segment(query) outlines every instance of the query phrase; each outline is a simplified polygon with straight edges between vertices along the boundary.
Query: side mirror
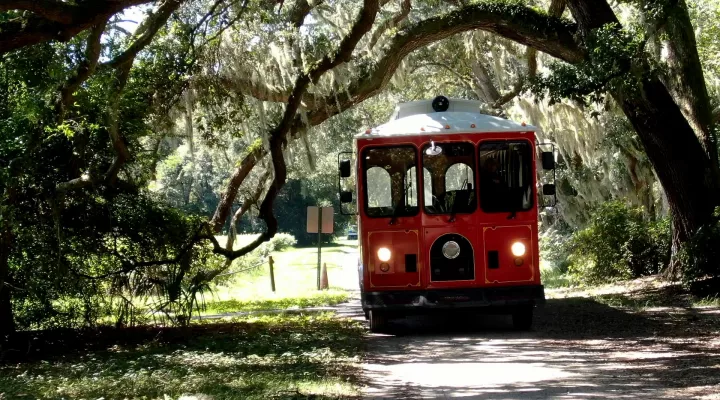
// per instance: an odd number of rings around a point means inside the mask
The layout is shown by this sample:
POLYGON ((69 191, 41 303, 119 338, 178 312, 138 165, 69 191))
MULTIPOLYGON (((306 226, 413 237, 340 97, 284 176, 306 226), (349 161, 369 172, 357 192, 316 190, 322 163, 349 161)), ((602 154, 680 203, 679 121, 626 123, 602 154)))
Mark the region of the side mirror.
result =
POLYGON ((340 177, 343 178, 347 178, 351 176, 351 164, 350 160, 341 160, 339 164, 340 177))
POLYGON ((353 193, 349 191, 341 191, 340 194, 340 202, 343 203, 352 203, 353 201, 353 193))
POLYGON ((548 196, 554 196, 556 193, 556 188, 554 184, 544 184, 542 188, 543 194, 543 195, 548 196))
POLYGON ((544 170, 551 170, 555 169, 555 160, 553 152, 542 152, 541 155, 542 166, 544 170))

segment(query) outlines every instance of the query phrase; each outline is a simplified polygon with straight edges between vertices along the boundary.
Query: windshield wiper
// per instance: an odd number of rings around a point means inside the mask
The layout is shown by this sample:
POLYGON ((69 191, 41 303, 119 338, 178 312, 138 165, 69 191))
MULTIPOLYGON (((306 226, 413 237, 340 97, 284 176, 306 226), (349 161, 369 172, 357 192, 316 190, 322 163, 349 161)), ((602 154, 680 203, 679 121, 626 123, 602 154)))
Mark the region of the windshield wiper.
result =
POLYGON ((450 212, 450 217, 448 221, 448 222, 452 222, 451 223, 456 221, 456 215, 457 211, 455 206, 455 202, 454 200, 450 208, 451 214, 450 212))
POLYGON ((395 208, 394 206, 393 212, 391 218, 389 222, 389 225, 395 225, 397 222, 398 218, 400 215, 400 211, 404 210, 398 204, 395 208))

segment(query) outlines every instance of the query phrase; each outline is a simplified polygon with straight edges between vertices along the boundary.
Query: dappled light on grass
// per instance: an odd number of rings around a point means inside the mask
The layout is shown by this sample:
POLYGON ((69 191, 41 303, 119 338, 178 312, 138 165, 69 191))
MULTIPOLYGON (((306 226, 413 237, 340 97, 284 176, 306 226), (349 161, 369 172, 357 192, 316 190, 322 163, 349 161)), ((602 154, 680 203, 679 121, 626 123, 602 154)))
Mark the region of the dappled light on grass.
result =
POLYGON ((46 350, 33 355, 33 361, 26 361, 21 354, 15 354, 14 359, 0 365, 0 391, 7 398, 106 398, 151 399, 169 397, 175 399, 182 395, 203 400, 290 398, 295 395, 301 398, 314 395, 321 399, 355 395, 356 371, 355 363, 359 361, 360 340, 363 330, 359 323, 335 318, 327 313, 313 316, 266 316, 220 323, 205 322, 186 328, 145 328, 108 331, 104 334, 81 334, 56 344, 46 344, 46 350))

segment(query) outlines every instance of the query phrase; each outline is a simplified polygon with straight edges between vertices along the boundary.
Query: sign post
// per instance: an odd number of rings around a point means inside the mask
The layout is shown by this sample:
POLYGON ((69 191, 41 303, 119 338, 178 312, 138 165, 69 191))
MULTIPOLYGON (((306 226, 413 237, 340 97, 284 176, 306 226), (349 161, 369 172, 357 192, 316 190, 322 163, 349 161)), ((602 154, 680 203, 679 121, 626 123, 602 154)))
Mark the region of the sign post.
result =
POLYGON ((317 243, 318 247, 317 278, 317 287, 319 291, 321 287, 321 250, 322 244, 321 237, 322 233, 333 233, 333 207, 325 207, 309 206, 307 209, 307 233, 318 233, 318 239, 317 243))
MULTIPOLYGON (((317 255, 317 290, 320 290, 321 258, 321 243, 322 245, 321 239, 322 231, 320 228, 318 231, 318 237, 317 244, 318 248, 317 255)), ((322 228, 322 212, 318 212, 318 226, 322 228)))

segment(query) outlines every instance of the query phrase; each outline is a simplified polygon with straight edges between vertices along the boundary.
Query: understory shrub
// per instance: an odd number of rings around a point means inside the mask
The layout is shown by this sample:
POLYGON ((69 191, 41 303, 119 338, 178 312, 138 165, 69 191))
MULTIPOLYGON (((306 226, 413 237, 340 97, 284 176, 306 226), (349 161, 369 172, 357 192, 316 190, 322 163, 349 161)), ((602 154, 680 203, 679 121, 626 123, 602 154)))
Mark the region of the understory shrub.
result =
POLYGON ((567 243, 569 255, 568 260, 568 272, 575 283, 594 284, 609 282, 621 279, 629 279, 658 273, 667 265, 670 255, 670 221, 666 218, 651 220, 646 217, 641 208, 631 208, 621 201, 611 201, 603 204, 592 212, 589 224, 585 229, 575 232, 567 243))
POLYGON ((255 263, 265 259, 273 252, 277 251, 281 251, 285 249, 296 245, 297 241, 293 235, 286 233, 277 233, 268 242, 264 243, 248 255, 246 258, 251 259, 253 263, 255 263))
POLYGON ((548 262, 553 270, 559 273, 566 273, 570 264, 569 258, 571 251, 568 241, 570 240, 571 234, 567 233, 562 233, 556 230, 548 230, 541 235, 540 240, 540 256, 542 260, 548 262))
POLYGON ((684 283, 688 284, 700 279, 716 277, 720 276, 720 207, 717 207, 714 212, 713 219, 710 223, 701 227, 695 235, 679 249, 677 256, 680 263, 684 266, 683 273, 681 277, 684 283))
POLYGON ((270 239, 269 244, 273 251, 281 251, 288 248, 296 245, 297 241, 295 237, 291 234, 287 233, 278 233, 270 239))

